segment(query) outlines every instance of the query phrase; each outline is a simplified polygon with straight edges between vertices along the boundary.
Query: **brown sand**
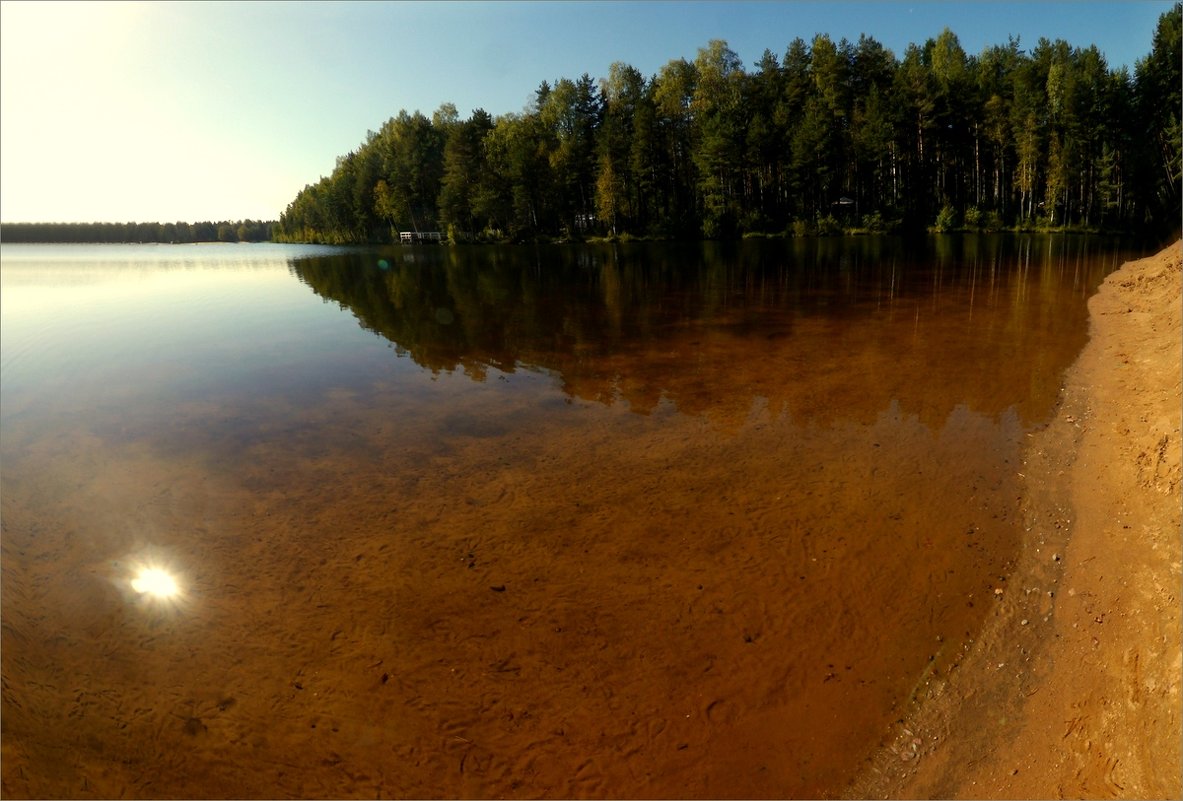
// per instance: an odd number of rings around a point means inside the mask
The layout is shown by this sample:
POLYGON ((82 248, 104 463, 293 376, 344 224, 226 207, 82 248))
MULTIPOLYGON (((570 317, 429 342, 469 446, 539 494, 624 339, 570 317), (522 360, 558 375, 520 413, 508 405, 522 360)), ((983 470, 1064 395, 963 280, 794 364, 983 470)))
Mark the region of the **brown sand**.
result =
POLYGON ((899 724, 897 735, 850 794, 921 798, 1178 798, 1182 796, 1180 706, 1180 566, 1181 243, 1175 243, 1155 256, 1131 262, 1109 276, 1090 302, 1091 340, 1064 379, 1061 409, 1052 424, 1031 436, 1024 471, 1029 486, 1025 511, 1031 537, 1018 570, 998 598, 997 613, 965 660, 938 681, 934 678, 913 716, 899 724))

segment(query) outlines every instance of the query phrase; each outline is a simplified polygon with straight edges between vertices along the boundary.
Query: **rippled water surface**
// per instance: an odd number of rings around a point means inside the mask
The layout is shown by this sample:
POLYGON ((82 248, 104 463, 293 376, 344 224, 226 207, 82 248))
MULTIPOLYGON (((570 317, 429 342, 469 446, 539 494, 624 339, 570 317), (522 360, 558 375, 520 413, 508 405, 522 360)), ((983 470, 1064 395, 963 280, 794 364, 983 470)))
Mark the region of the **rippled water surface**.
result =
POLYGON ((1006 236, 571 247, 344 249, 277 246, 3 246, 1 271, 2 787, 6 796, 193 797, 819 797, 842 791, 925 680, 953 667, 980 625, 1020 546, 1018 458, 1025 436, 1052 415, 1061 375, 1087 339, 1087 296, 1133 249, 1091 238, 1006 236), (145 593, 144 567, 169 571, 179 592, 167 598, 145 593))

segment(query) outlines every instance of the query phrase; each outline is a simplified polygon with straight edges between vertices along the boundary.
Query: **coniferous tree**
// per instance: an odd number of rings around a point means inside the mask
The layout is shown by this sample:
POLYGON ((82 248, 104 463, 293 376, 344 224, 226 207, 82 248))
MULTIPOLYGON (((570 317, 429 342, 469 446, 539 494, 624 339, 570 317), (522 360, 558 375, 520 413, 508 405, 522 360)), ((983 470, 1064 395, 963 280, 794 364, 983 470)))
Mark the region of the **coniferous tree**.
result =
MULTIPOLYGON (((287 241, 354 242, 395 238, 400 230, 447 230, 452 237, 521 238, 609 233, 727 236, 753 231, 824 230, 838 226, 919 228, 956 219, 977 227, 1048 225, 1123 227, 1179 225, 1183 147, 1180 141, 1180 4, 1176 4, 1159 19, 1149 54, 1130 72, 1111 69, 1098 49, 1042 39, 1027 53, 1015 38, 970 56, 949 28, 897 56, 865 34, 855 44, 823 35, 791 41, 780 60, 767 50, 749 73, 724 40, 711 40, 692 62, 676 57, 647 79, 627 64, 613 64, 599 85, 590 75, 541 82, 525 112, 492 117, 480 110, 463 122, 448 103, 429 118, 402 111, 338 161, 333 171, 297 194, 275 227, 274 237, 287 241)), ((213 223, 173 229, 169 236, 218 238, 213 223)), ((123 228, 102 234, 109 237, 144 237, 144 231, 123 228)))

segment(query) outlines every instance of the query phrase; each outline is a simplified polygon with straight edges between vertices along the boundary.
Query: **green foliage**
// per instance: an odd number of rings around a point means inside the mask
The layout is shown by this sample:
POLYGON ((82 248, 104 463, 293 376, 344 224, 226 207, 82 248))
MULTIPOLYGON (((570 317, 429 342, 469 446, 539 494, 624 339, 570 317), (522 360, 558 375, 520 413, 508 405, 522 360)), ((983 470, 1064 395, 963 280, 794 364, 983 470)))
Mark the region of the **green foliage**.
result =
POLYGON ((862 227, 870 233, 882 233, 888 230, 889 227, 880 212, 877 211, 871 214, 864 215, 862 219, 862 227))
POLYGON ((817 234, 823 236, 841 235, 844 231, 843 227, 835 217, 831 215, 827 215, 818 218, 815 229, 817 234))
POLYGON ((1181 214, 1181 173, 1183 169, 1183 143, 1180 124, 1181 96, 1180 65, 1183 61, 1183 6, 1176 2, 1170 11, 1161 16, 1154 36, 1151 54, 1136 63, 1133 109, 1138 127, 1145 144, 1133 166, 1136 179, 1153 188, 1153 196, 1145 198, 1144 214, 1151 219, 1173 227, 1178 227, 1181 214))
POLYGON ((945 204, 939 211, 932 229, 938 232, 946 232, 955 230, 957 227, 957 212, 951 205, 945 204))
POLYGON ((816 234, 816 229, 810 221, 802 219, 792 220, 790 224, 788 232, 792 237, 804 237, 816 234))
POLYGON ((896 55, 865 34, 855 43, 819 35, 810 42, 794 38, 780 58, 766 50, 751 73, 722 39, 709 42, 693 60, 671 59, 651 78, 618 61, 598 83, 588 75, 541 82, 527 110, 494 118, 479 110, 464 121, 448 103, 429 118, 402 111, 338 161, 334 171, 298 193, 281 218, 275 236, 288 241, 347 242, 396 240, 399 230, 446 230, 453 242, 471 232, 482 241, 529 241, 626 235, 730 237, 775 229, 796 235, 903 228, 953 230, 963 216, 965 227, 988 230, 1039 225, 1122 229, 1179 224, 1183 163, 1180 111, 1180 4, 1161 16, 1150 52, 1134 72, 1110 69, 1098 49, 1044 39, 1024 50, 1016 39, 968 55, 951 29, 896 55))

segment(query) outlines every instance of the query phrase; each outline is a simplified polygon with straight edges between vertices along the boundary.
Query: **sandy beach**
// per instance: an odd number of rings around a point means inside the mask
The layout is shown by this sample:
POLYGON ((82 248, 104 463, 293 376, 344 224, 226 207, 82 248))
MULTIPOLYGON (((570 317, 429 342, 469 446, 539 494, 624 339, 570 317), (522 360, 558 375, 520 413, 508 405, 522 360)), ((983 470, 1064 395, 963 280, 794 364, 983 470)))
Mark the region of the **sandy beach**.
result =
POLYGON ((996 612, 976 644, 946 676, 933 677, 918 688, 915 708, 851 792, 851 797, 954 798, 1177 798, 1181 796, 1180 651, 1180 284, 1181 246, 1178 241, 1156 255, 1128 263, 1107 278, 1090 303, 1090 341, 1063 380, 1061 407, 1051 425, 1030 435, 1022 473, 1028 485, 1023 507, 1030 537, 1014 573, 996 593, 996 612))

